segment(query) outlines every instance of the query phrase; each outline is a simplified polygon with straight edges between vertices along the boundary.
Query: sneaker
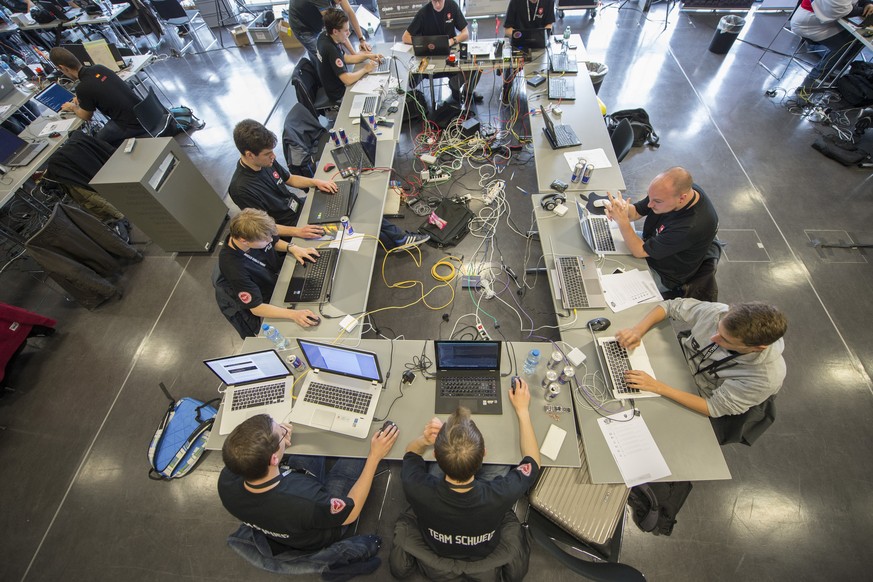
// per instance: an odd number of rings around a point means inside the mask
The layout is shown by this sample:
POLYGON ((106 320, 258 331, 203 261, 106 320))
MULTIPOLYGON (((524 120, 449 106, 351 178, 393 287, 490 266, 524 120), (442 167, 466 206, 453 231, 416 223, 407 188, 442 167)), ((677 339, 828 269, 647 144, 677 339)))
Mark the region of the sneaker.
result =
POLYGON ((476 92, 473 93, 473 98, 475 103, 482 103, 484 100, 484 96, 476 92))
POLYGON ((418 246, 430 240, 430 236, 425 234, 414 233, 406 236, 398 242, 398 247, 418 246))

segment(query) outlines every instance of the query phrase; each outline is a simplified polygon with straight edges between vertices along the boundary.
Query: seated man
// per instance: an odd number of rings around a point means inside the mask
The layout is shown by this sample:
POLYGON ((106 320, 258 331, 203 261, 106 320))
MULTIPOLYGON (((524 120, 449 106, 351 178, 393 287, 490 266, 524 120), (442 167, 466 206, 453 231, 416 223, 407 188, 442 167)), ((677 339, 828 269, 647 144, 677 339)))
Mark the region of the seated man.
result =
POLYGON ((323 86, 329 99, 336 104, 342 101, 347 86, 351 86, 367 74, 376 69, 383 56, 369 52, 362 52, 355 54, 346 54, 340 45, 347 44, 350 32, 348 17, 343 11, 331 8, 325 11, 323 15, 324 30, 320 34, 317 40, 317 70, 323 86), (363 63, 364 67, 349 73, 345 65, 363 63))
MULTIPOLYGON (((361 51, 371 51, 371 45, 364 39, 364 35, 353 9, 347 0, 340 0, 336 2, 332 0, 290 0, 288 11, 289 25, 294 35, 306 49, 309 57, 313 64, 317 64, 316 49, 317 38, 323 29, 323 14, 330 8, 340 8, 347 16, 351 27, 358 37, 361 51)), ((342 44, 348 49, 348 53, 354 55, 356 51, 347 38, 342 44)))
POLYGON ((854 36, 836 22, 841 18, 860 15, 867 16, 873 13, 873 3, 867 0, 802 0, 792 16, 790 25, 791 30, 803 38, 826 49, 820 60, 807 76, 796 92, 812 89, 816 81, 820 79, 835 65, 843 65, 856 55, 863 47, 861 43, 857 43, 854 36))
POLYGON ((404 458, 401 477, 406 497, 416 517, 421 535, 431 549, 439 556, 456 559, 475 560, 487 557, 499 543, 499 526, 516 501, 535 483, 539 472, 540 459, 537 441, 531 422, 529 410, 530 394, 526 381, 516 377, 507 393, 518 419, 520 451, 523 459, 504 476, 485 481, 480 477, 485 451, 484 437, 471 418, 469 410, 460 408, 448 418, 445 424, 435 418, 425 427, 423 435, 408 444, 404 458), (444 476, 440 478, 428 473, 422 456, 429 446, 434 446, 434 456, 444 476))
POLYGON ((398 436, 396 427, 377 432, 371 440, 370 449, 367 459, 339 459, 325 476, 325 459, 320 457, 289 455, 283 464, 290 469, 282 471, 280 465, 290 445, 293 428, 290 424, 279 424, 268 415, 262 414, 246 420, 232 431, 221 448, 225 467, 220 474, 217 487, 223 505, 235 517, 261 532, 267 537, 274 555, 290 549, 317 551, 343 538, 349 525, 358 519, 369 493, 378 464, 390 450, 398 436))
MULTIPOLYGON (((449 48, 453 47, 469 38, 467 22, 464 16, 455 0, 431 0, 420 8, 402 37, 403 43, 412 44, 412 36, 428 36, 447 35, 449 39, 449 48)), ((461 101, 461 88, 467 81, 467 75, 472 79, 478 79, 477 73, 451 73, 449 84, 454 100, 461 101)), ((474 98, 477 103, 483 100, 482 96, 474 93, 474 98)), ((465 87, 465 94, 469 94, 475 87, 465 87)))
POLYGON ((673 167, 656 176, 649 185, 647 197, 634 204, 620 195, 609 194, 610 204, 607 208, 607 216, 616 222, 633 256, 646 259, 659 290, 663 293, 676 290, 693 278, 706 258, 720 256, 720 250, 714 241, 718 227, 718 217, 712 204, 700 186, 694 184, 692 177, 683 167, 673 167), (645 216, 641 238, 635 231, 631 223, 645 216))
POLYGON ((84 121, 90 121, 98 108, 109 120, 96 137, 117 148, 127 138, 148 135, 139 122, 133 109, 141 100, 125 81, 105 66, 97 64, 86 67, 67 49, 56 47, 50 50, 50 59, 57 69, 68 78, 78 81, 75 100, 62 105, 62 111, 71 112, 84 121))
POLYGON ((277 318, 290 320, 305 328, 320 323, 319 318, 309 309, 299 310, 275 306, 268 303, 273 293, 284 259, 279 253, 291 253, 301 265, 305 259, 314 260, 319 254, 315 248, 302 248, 279 239, 275 222, 266 212, 247 207, 229 221, 229 234, 219 254, 219 268, 222 275, 228 282, 240 309, 248 310, 258 318, 277 318))
POLYGON ((743 303, 731 305, 701 302, 694 299, 674 299, 655 307, 636 326, 616 332, 615 337, 625 348, 632 349, 639 345, 643 336, 653 327, 668 317, 691 325, 690 334, 680 341, 700 396, 679 390, 654 379, 645 372, 634 370, 626 372, 627 383, 634 388, 660 394, 690 409, 713 418, 741 414, 761 403, 780 390, 786 374, 786 366, 782 356, 784 345, 782 337, 787 329, 787 318, 775 306, 758 303, 743 303))
POLYGON ((544 28, 551 30, 555 19, 554 0, 510 0, 503 23, 507 36, 511 37, 513 30, 530 30, 544 28))

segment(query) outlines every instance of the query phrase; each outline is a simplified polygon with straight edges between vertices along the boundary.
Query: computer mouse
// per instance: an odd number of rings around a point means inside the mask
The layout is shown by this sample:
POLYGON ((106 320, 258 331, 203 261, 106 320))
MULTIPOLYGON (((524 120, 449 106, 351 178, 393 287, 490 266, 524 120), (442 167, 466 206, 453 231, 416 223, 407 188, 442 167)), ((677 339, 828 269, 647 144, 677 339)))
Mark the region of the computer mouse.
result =
POLYGON ((323 170, 326 172, 332 171, 336 166, 332 163, 326 163, 324 166, 323 170))
POLYGON ((598 317, 591 320, 586 325, 593 331, 597 332, 606 330, 611 324, 610 320, 606 318, 602 317, 598 317))
POLYGON ((513 376, 511 379, 511 385, 512 393, 515 394, 516 390, 516 389, 520 384, 520 378, 517 376, 513 376))
POLYGON ((49 135, 50 138, 57 138, 61 137, 62 134, 59 132, 51 132, 49 135))
POLYGON ((397 426, 394 422, 390 420, 386 420, 383 425, 379 431, 380 433, 384 432, 388 430, 393 426, 397 426))
POLYGON ((321 321, 321 318, 317 316, 309 315, 311 316, 307 316, 307 319, 310 323, 311 326, 319 325, 321 321))

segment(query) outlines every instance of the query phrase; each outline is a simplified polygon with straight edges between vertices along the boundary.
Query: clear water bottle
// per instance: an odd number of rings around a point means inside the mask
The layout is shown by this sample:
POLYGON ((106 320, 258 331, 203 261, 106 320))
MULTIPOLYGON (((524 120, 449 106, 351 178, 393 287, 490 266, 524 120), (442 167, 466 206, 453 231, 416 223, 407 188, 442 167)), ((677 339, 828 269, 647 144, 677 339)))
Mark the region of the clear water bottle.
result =
POLYGON ((375 34, 375 30, 371 21, 369 24, 368 22, 367 28, 366 30, 368 39, 373 39, 373 38, 375 34))
POLYGON ((286 338, 273 326, 266 324, 262 324, 263 336, 272 341, 278 350, 284 350, 288 348, 291 342, 286 338))
POLYGON ((531 349, 523 365, 523 373, 528 376, 534 375, 536 371, 540 361, 540 351, 537 349, 531 349))
POLYGON ((478 23, 477 19, 473 19, 471 30, 472 35, 471 38, 472 41, 475 42, 478 40, 478 23))
POLYGON ((563 39, 565 43, 569 41, 571 34, 571 29, 569 25, 565 28, 563 35, 563 39))

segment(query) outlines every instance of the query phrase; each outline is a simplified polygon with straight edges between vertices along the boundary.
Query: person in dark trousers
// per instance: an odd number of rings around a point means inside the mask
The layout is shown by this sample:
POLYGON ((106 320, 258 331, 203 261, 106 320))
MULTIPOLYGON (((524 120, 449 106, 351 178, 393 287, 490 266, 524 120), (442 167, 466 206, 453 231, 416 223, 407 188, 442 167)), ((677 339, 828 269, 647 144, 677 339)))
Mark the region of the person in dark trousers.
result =
POLYGON ((74 100, 62 105, 62 111, 71 112, 84 121, 90 121, 97 110, 110 119, 96 136, 117 148, 125 139, 147 135, 146 131, 139 122, 133 109, 141 100, 131 88, 115 73, 103 65, 97 64, 85 67, 68 49, 56 47, 50 51, 50 59, 57 69, 68 78, 79 81, 74 100))

